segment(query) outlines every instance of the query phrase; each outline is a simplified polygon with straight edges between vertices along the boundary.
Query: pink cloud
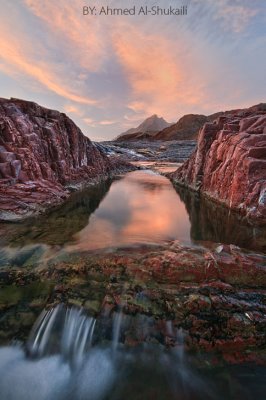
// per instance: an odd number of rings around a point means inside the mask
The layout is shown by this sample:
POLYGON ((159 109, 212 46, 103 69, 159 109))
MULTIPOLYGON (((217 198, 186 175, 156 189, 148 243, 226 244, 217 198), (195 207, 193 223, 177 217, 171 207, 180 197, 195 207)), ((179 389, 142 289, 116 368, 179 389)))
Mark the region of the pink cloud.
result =
POLYGON ((103 121, 99 121, 98 124, 101 125, 112 125, 117 123, 117 121, 115 120, 101 120, 103 121))
MULTIPOLYGON (((63 48, 66 48, 66 51, 71 50, 71 55, 77 62, 79 66, 87 71, 94 72, 98 71, 102 67, 107 56, 108 42, 108 38, 99 19, 89 20, 82 16, 82 7, 84 2, 80 1, 50 0, 46 0, 41 2, 29 0, 23 0, 30 11, 36 16, 41 19, 60 42, 63 48)), ((81 75, 86 78, 86 73, 81 75)))
MULTIPOLYGON (((175 121, 185 113, 209 113, 228 108, 232 108, 258 101, 261 90, 260 78, 263 70, 263 44, 256 38, 245 51, 246 28, 258 12, 259 0, 254 0, 254 8, 248 0, 191 0, 191 8, 204 5, 209 7, 210 12, 200 15, 194 31, 189 25, 195 21, 173 23, 172 19, 165 18, 151 19, 147 18, 107 17, 90 19, 82 16, 83 0, 46 0, 42 2, 34 0, 21 0, 19 8, 14 2, 7 2, 0 16, 0 71, 9 76, 20 83, 19 95, 24 91, 27 97, 33 93, 35 99, 49 101, 47 105, 53 107, 53 103, 71 115, 86 132, 88 124, 92 128, 88 134, 116 131, 125 128, 138 125, 143 119, 154 113, 161 115, 169 121, 175 121), (243 43, 239 56, 231 44, 233 38, 243 43), (223 43, 219 40, 224 31, 230 31, 230 41, 223 43), (51 93, 61 97, 54 99, 51 93), (249 62, 245 62, 248 56, 249 62)), ((110 5, 123 4, 122 0, 110 0, 110 5)), ((16 91, 12 88, 11 96, 15 96, 16 91)), ((222 35, 228 41, 229 35, 222 35)), ((136 0, 136 4, 140 4, 141 0, 136 0)))
POLYGON ((83 122, 84 122, 88 125, 93 127, 95 126, 95 122, 92 118, 86 117, 87 118, 83 118, 83 122))
POLYGON ((78 95, 69 89, 68 86, 60 82, 59 76, 56 72, 52 70, 51 65, 42 61, 38 61, 33 55, 32 57, 27 53, 26 42, 21 38, 18 40, 13 40, 9 32, 8 35, 0 26, 0 45, 1 49, 0 58, 2 60, 2 64, 0 64, 0 69, 12 77, 20 77, 24 75, 34 79, 47 89, 68 100, 89 105, 96 104, 96 101, 87 97, 78 95), (21 44, 19 40, 23 41, 23 51, 21 44))
POLYGON ((183 55, 183 49, 178 42, 175 42, 161 35, 152 34, 148 35, 140 30, 131 26, 126 29, 123 35, 114 34, 113 38, 113 42, 116 53, 132 88, 132 101, 126 106, 136 113, 144 113, 147 115, 155 113, 161 114, 171 119, 175 116, 178 105, 187 106, 199 103, 203 98, 202 83, 198 75, 196 81, 193 76, 189 76, 190 67, 188 65, 191 56, 183 55))
POLYGON ((64 107, 65 112, 67 113, 74 114, 80 117, 83 115, 83 111, 78 107, 76 105, 70 104, 66 104, 64 107))

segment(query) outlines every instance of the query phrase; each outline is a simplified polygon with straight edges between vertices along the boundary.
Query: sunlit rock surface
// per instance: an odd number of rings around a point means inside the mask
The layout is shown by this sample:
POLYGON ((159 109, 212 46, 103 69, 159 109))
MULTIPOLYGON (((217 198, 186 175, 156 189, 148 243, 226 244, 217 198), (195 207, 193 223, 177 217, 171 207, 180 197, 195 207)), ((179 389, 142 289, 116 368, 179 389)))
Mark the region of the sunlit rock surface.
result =
POLYGON ((248 217, 262 223, 266 223, 266 104, 262 104, 246 109, 229 112, 220 117, 212 123, 206 123, 199 133, 198 147, 188 161, 183 164, 171 177, 174 182, 187 186, 206 195, 215 200, 222 203, 248 217))
POLYGON ((61 203, 69 194, 69 189, 75 189, 87 184, 101 180, 108 175, 111 171, 119 166, 111 162, 105 154, 81 132, 71 119, 64 114, 57 111, 44 108, 35 103, 16 99, 0 99, 0 219, 12 220, 22 216, 26 216, 43 210, 49 206, 61 203))

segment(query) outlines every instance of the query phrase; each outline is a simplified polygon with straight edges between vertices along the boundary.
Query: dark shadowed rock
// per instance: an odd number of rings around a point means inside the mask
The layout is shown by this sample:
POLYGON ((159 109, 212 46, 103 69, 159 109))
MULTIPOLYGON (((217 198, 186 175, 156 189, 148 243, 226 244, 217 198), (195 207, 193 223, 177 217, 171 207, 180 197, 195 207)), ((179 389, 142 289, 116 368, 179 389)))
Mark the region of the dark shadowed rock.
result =
POLYGON ((197 192, 188 189, 177 185, 175 188, 180 198, 185 204, 191 224, 190 234, 193 241, 200 242, 217 242, 236 245, 246 249, 250 249, 260 251, 266 253, 266 226, 255 226, 247 221, 237 212, 233 212, 231 209, 213 201, 204 196, 200 196, 197 192))

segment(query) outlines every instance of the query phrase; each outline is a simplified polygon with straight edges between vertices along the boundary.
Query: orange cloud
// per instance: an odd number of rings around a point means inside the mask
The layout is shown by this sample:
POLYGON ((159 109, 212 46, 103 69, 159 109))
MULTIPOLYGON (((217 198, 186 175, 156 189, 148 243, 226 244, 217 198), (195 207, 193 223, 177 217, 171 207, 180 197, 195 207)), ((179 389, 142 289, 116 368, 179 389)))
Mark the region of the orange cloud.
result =
POLYGON ((32 13, 45 22, 49 29, 57 38, 62 43, 62 48, 71 49, 71 53, 80 67, 91 72, 98 72, 107 56, 108 40, 108 36, 104 31, 101 22, 98 18, 92 21, 82 15, 82 6, 84 5, 82 1, 46 0, 41 2, 30 0, 24 0, 24 2, 32 13))
POLYGON ((99 121, 98 124, 103 125, 112 125, 118 122, 115 120, 101 120, 103 121, 99 121))
POLYGON ((82 111, 76 106, 71 104, 67 104, 64 106, 64 110, 67 114, 68 113, 74 114, 80 117, 83 115, 83 111, 82 111))
POLYGON ((0 42, 1 52, 0 56, 10 67, 10 69, 4 68, 4 72, 14 77, 20 72, 29 76, 36 79, 40 83, 48 89, 56 94, 65 98, 76 102, 91 105, 98 103, 96 101, 88 98, 77 95, 69 90, 59 83, 55 81, 59 78, 49 70, 49 65, 42 66, 36 65, 36 60, 29 61, 15 48, 1 35, 0 42))
MULTIPOLYGON (((28 94, 38 88, 40 101, 51 91, 61 97, 64 110, 77 119, 76 123, 87 124, 94 128, 93 132, 111 131, 111 125, 121 120, 120 129, 136 125, 148 116, 155 113, 161 115, 169 121, 173 121, 187 113, 210 113, 225 108, 237 107, 251 98, 251 91, 255 102, 261 86, 258 82, 247 89, 248 64, 244 66, 243 45, 241 63, 234 54, 229 54, 231 41, 218 47, 214 39, 220 36, 221 32, 230 30, 239 34, 230 36, 240 38, 240 34, 258 12, 255 6, 251 7, 248 0, 220 0, 216 3, 211 0, 191 0, 191 9, 202 8, 202 2, 209 11, 196 21, 183 19, 176 23, 171 19, 166 18, 154 19, 133 17, 87 18, 82 15, 83 0, 46 0, 42 2, 35 0, 21 0, 19 8, 7 0, 0 17, 0 71, 24 83, 23 88, 28 94), (96 105, 93 115, 88 105, 96 105), (226 75, 226 85, 221 77, 226 75), (229 56, 232 62, 228 63, 229 56)), ((262 57, 264 47, 255 40, 254 45, 263 50, 254 50, 252 60, 262 57)), ((60 104, 60 99, 50 97, 50 105, 60 104)), ((109 5, 123 4, 122 0, 109 0, 109 5)), ((262 71, 263 62, 256 62, 253 66, 262 71)), ((136 0, 138 5, 142 0, 136 0)))
POLYGON ((13 34, 9 27, 2 18, 0 26, 0 46, 1 50, 0 55, 0 69, 4 72, 12 77, 21 79, 23 75, 32 78, 47 89, 66 99, 79 103, 90 105, 95 105, 97 101, 86 96, 82 96, 69 89, 69 79, 67 84, 62 84, 62 72, 60 69, 60 64, 49 63, 49 61, 44 61, 46 52, 44 48, 40 47, 37 50, 32 44, 31 38, 27 37, 21 32, 14 31, 13 34))
MULTIPOLYGON (((114 25, 112 18, 98 18, 90 19, 82 16, 83 1, 79 0, 71 2, 48 0, 42 3, 31 0, 23 0, 32 13, 43 21, 48 28, 62 44, 62 48, 76 60, 79 67, 83 69, 81 73, 85 80, 89 77, 91 72, 97 72, 106 71, 106 62, 112 57, 116 58, 125 74, 126 80, 131 90, 128 96, 128 103, 127 107, 137 114, 137 121, 155 113, 162 115, 169 120, 176 120, 178 115, 188 112, 191 106, 207 103, 202 86, 202 76, 190 67, 196 64, 196 59, 186 51, 190 40, 177 41, 175 37, 171 36, 163 31, 153 31, 147 33, 146 25, 136 20, 117 18, 114 25)), ((123 126, 128 122, 123 120, 123 126)), ((105 102, 104 97, 100 103, 105 102)), ((104 123, 99 125, 110 125, 104 123)))
POLYGON ((167 239, 181 238, 185 239, 189 237, 189 219, 185 210, 185 206, 179 198, 165 177, 144 174, 141 172, 135 172, 126 176, 124 180, 112 185, 107 195, 101 203, 100 209, 105 212, 101 213, 97 211, 90 217, 89 224, 76 235, 76 244, 67 248, 72 250, 77 249, 82 249, 87 250, 93 248, 122 245, 138 242, 147 242, 151 241, 156 242, 167 239), (116 225, 115 219, 110 221, 106 216, 115 214, 120 211, 115 206, 119 199, 123 199, 128 209, 127 218, 124 219, 123 223, 116 225), (155 185, 153 192, 150 185, 155 185), (167 204, 167 207, 162 207, 162 204, 167 204), (148 185, 148 189, 144 190, 146 185, 148 185))
POLYGON ((95 125, 95 121, 92 119, 88 117, 84 118, 83 117, 83 121, 88 125, 92 127, 96 126, 95 125))
POLYGON ((129 19, 116 18, 114 25, 111 18, 104 19, 99 18, 89 19, 82 16, 82 1, 65 2, 65 0, 47 0, 43 3, 30 0, 24 0, 30 11, 44 22, 59 40, 63 39, 62 46, 75 57, 79 65, 88 73, 105 69, 105 61, 110 59, 112 49, 112 56, 116 57, 125 73, 128 82, 132 90, 129 96, 128 108, 139 114, 139 120, 155 113, 162 115, 169 119, 176 119, 177 109, 180 103, 184 106, 199 103, 202 99, 202 91, 199 82, 191 81, 188 65, 184 58, 182 45, 162 32, 158 33, 153 32, 148 34, 145 31, 145 24, 139 24, 129 19), (54 18, 50 18, 52 14, 54 18))
POLYGON ((132 87, 134 100, 128 104, 128 108, 137 113, 145 113, 146 115, 156 113, 161 114, 171 119, 176 115, 176 111, 179 104, 184 106, 198 103, 202 97, 202 93, 200 79, 196 82, 189 75, 189 70, 182 46, 168 38, 161 35, 152 34, 148 35, 132 26, 123 31, 123 35, 115 33, 113 37, 113 43, 116 53, 132 87), (181 54, 183 55, 181 63, 181 54))

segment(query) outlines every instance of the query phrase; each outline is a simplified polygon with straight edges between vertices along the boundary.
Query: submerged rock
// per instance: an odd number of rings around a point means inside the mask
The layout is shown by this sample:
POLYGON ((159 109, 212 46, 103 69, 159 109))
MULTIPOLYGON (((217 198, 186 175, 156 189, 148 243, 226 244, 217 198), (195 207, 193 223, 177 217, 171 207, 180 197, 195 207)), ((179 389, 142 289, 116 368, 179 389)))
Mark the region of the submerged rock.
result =
POLYGON ((211 353, 218 353, 232 362, 240 360, 255 360, 266 363, 265 355, 266 345, 265 339, 266 317, 265 297, 266 277, 266 259, 263 255, 246 252, 235 246, 225 245, 216 245, 209 249, 198 247, 185 247, 176 242, 163 246, 149 246, 130 249, 118 249, 114 252, 94 253, 90 252, 67 254, 59 259, 52 259, 44 266, 34 269, 25 265, 22 270, 15 267, 8 267, 9 275, 2 273, 2 296, 0 312, 2 327, 0 334, 0 343, 5 344, 11 339, 25 339, 30 328, 29 323, 32 319, 32 312, 36 317, 44 305, 49 308, 61 303, 71 306, 82 307, 85 313, 97 319, 96 330, 106 340, 112 335, 112 321, 116 320, 120 327, 117 341, 130 346, 146 343, 155 343, 170 347, 178 347, 180 340, 179 333, 181 329, 186 349, 211 353), (43 286, 34 288, 40 280, 43 286))

